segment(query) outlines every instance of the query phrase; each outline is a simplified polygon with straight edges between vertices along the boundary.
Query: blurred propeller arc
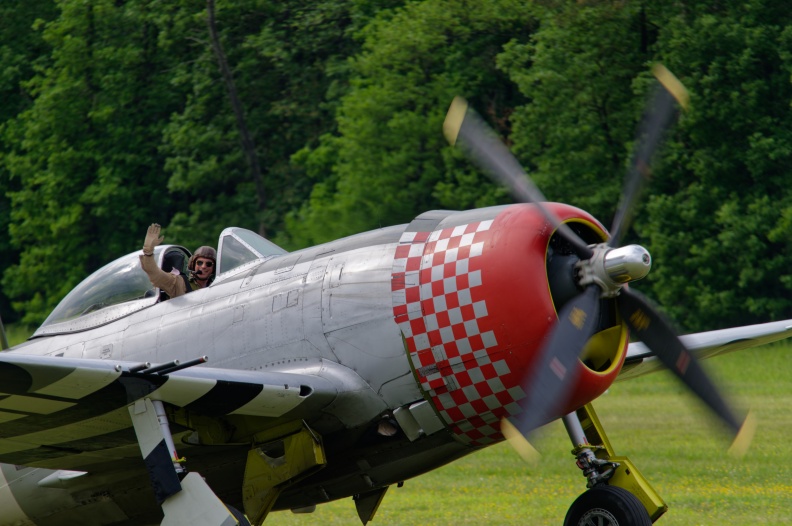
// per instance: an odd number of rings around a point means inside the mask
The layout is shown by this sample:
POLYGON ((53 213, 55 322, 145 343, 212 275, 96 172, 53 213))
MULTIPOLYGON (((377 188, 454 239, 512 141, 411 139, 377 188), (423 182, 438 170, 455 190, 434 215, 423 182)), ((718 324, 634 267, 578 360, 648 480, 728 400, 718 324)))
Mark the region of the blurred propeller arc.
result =
POLYGON ((614 216, 610 239, 605 243, 589 245, 543 205, 545 198, 507 147, 477 113, 460 97, 454 98, 442 128, 449 142, 463 151, 476 165, 509 190, 515 201, 534 204, 569 245, 578 259, 575 265, 579 294, 559 307, 558 320, 550 330, 536 360, 536 365, 523 381, 524 398, 520 416, 502 424, 505 436, 521 436, 523 444, 531 432, 559 413, 575 384, 577 364, 581 352, 596 329, 600 297, 613 298, 625 324, 653 353, 670 370, 727 425, 735 440, 733 451, 745 451, 750 442, 752 418, 741 422, 694 356, 690 354, 671 326, 642 295, 624 285, 645 276, 651 264, 649 253, 639 245, 619 246, 632 221, 639 198, 651 174, 651 161, 661 144, 666 131, 676 120, 680 110, 688 107, 688 94, 681 82, 661 64, 652 68, 655 79, 652 95, 640 124, 620 203, 614 216), (626 260, 631 271, 615 280, 608 273, 609 265, 615 266, 617 259, 622 265, 626 260))

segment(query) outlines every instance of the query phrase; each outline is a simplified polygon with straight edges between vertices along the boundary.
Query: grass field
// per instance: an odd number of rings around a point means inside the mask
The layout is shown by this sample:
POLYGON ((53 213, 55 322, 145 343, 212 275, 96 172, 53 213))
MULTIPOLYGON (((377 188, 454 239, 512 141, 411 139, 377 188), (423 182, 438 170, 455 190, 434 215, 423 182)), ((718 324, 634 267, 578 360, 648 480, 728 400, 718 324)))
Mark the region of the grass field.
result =
MULTIPOLYGON (((658 373, 617 384, 594 404, 617 454, 629 456, 668 504, 670 510, 656 523, 661 526, 792 524, 792 461, 786 457, 787 440, 792 432, 792 344, 776 344, 708 360, 709 369, 739 406, 752 408, 760 425, 747 457, 737 461, 726 454, 728 442, 708 415, 668 373, 658 373)), ((543 455, 536 465, 525 464, 507 445, 499 444, 389 490, 372 525, 561 525, 569 504, 585 489, 585 480, 575 466, 570 443, 560 421, 545 427, 533 442, 543 455)), ((359 524, 352 498, 320 505, 313 514, 297 515, 287 512, 272 513, 265 522, 269 526, 326 526, 359 524)), ((9 341, 16 344, 27 336, 24 329, 9 328, 9 341)))
MULTIPOLYGON (((745 458, 736 461, 725 453, 729 443, 708 414, 666 373, 657 373, 615 385, 594 404, 617 454, 629 456, 669 505, 669 511, 656 523, 662 526, 792 524, 792 462, 785 456, 792 425, 792 345, 777 344, 726 355, 707 362, 708 367, 738 405, 752 408, 760 426, 752 446, 745 458)), ((569 504, 585 489, 585 480, 575 466, 570 443, 561 423, 557 422, 545 427, 534 443, 543 455, 536 465, 526 465, 506 444, 499 444, 423 476, 405 482, 404 488, 391 487, 372 523, 383 525, 561 525, 569 504)), ((310 516, 279 512, 269 515, 266 525, 321 526, 359 524, 352 499, 322 504, 310 516)))

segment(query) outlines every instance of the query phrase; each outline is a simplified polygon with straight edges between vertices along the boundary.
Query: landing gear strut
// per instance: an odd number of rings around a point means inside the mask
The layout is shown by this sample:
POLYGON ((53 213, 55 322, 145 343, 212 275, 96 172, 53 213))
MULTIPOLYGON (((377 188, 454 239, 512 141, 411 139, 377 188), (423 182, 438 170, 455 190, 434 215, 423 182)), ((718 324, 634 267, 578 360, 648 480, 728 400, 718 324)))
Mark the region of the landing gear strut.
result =
POLYGON ((574 447, 572 451, 577 460, 577 464, 586 478, 588 490, 575 500, 569 510, 565 519, 564 526, 649 526, 667 511, 667 506, 660 497, 627 457, 616 457, 591 404, 587 405, 565 416, 563 421, 574 447))
POLYGON ((138 400, 129 407, 129 412, 144 461, 148 470, 155 496, 165 515, 161 526, 175 526, 189 524, 193 526, 247 526, 251 524, 238 512, 232 511, 222 503, 198 473, 188 473, 184 465, 184 460, 179 458, 176 452, 164 407, 162 401, 147 398, 138 400))

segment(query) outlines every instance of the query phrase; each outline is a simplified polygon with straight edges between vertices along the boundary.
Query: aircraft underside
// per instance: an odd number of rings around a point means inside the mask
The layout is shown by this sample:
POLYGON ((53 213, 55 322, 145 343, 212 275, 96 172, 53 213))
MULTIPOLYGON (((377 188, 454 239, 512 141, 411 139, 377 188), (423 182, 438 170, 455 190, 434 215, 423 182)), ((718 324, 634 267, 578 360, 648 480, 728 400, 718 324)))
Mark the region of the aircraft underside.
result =
MULTIPOLYGON (((0 464, 0 473, 8 485, 0 494, 0 505, 4 511, 0 519, 0 524, 17 524, 14 520, 25 517, 32 522, 18 524, 38 524, 50 526, 85 525, 159 525, 163 519, 163 511, 151 492, 151 480, 143 466, 126 470, 100 472, 84 475, 74 472, 0 464), (34 501, 26 497, 37 495, 34 501)), ((286 485, 272 507, 272 511, 296 509, 303 511, 332 500, 382 492, 389 487, 436 468, 475 451, 453 439, 449 433, 437 433, 421 442, 412 442, 402 433, 392 436, 383 436, 368 428, 348 431, 324 438, 323 445, 327 461, 325 466, 308 477, 286 485)), ((187 459, 188 470, 198 472, 223 502, 238 509, 244 509, 242 489, 249 446, 220 446, 184 447, 178 449, 187 459)), ((286 464, 290 460, 284 456, 276 457, 286 464)))

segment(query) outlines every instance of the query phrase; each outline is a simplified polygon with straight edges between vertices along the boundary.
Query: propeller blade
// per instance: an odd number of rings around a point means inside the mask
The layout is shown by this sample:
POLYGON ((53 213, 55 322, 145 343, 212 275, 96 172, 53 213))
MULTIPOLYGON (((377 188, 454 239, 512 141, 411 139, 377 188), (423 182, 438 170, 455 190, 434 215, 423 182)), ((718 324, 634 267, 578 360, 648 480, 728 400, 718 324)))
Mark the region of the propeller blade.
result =
POLYGON ((451 146, 460 146, 471 159, 497 182, 506 187, 516 201, 535 204, 547 220, 563 237, 567 239, 580 259, 590 259, 594 253, 582 239, 541 204, 547 200, 542 194, 507 147, 477 113, 468 106, 467 101, 460 97, 455 97, 450 107, 443 125, 444 133, 451 146))
POLYGON ((600 305, 600 289, 596 286, 589 286, 584 292, 565 304, 559 313, 557 322, 552 329, 549 339, 542 349, 538 367, 534 369, 532 374, 522 386, 527 395, 520 418, 510 422, 524 436, 555 417, 559 408, 566 403, 566 398, 575 384, 578 373, 577 361, 585 345, 591 336, 599 317, 600 305))
POLYGON ((654 94, 642 120, 637 137, 637 141, 630 167, 625 180, 625 188, 611 228, 611 237, 607 244, 613 247, 619 246, 632 221, 636 204, 641 192, 651 176, 650 162, 661 142, 663 135, 676 119, 679 107, 687 109, 689 99, 687 91, 677 78, 663 66, 658 64, 652 69, 657 81, 654 94))
POLYGON ((526 438, 507 418, 502 418, 500 430, 504 437, 523 460, 531 464, 535 464, 541 456, 541 455, 526 438))
POLYGON ((753 420, 748 418, 741 424, 735 414, 712 381, 707 375, 697 359, 690 353, 667 322, 649 303, 644 297, 634 290, 623 288, 618 298, 618 305, 623 318, 635 336, 649 347, 661 362, 677 376, 682 382, 718 416, 727 424, 733 434, 739 439, 735 440, 735 447, 747 449, 745 434, 752 434, 753 420), (738 440, 744 445, 737 445, 738 440))

